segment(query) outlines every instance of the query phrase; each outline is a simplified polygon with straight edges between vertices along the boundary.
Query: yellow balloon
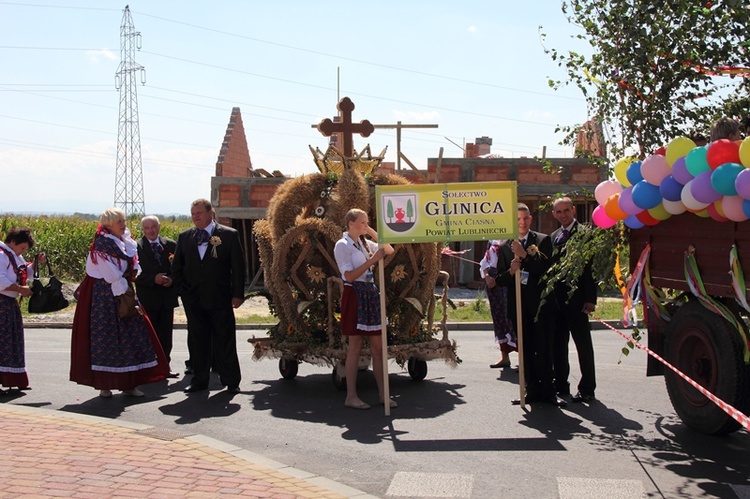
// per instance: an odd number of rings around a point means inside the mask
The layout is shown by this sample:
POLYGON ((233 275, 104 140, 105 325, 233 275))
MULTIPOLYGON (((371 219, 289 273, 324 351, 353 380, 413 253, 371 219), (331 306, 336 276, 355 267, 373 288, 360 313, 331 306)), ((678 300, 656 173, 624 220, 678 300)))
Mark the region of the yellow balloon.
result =
POLYGON ((678 158, 685 156, 688 152, 696 147, 696 145, 689 137, 677 137, 668 144, 666 148, 666 158, 667 162, 671 167, 678 158))
POLYGON ((669 218, 673 215, 668 212, 662 203, 653 208, 647 210, 650 215, 654 218, 661 221, 669 218))
POLYGON ((617 161, 615 165, 614 172, 616 180, 625 187, 631 186, 631 184, 627 178, 627 169, 632 162, 637 161, 637 158, 631 157, 626 157, 617 161))
POLYGON ((707 209, 705 209, 703 210, 698 212, 694 212, 694 214, 700 217, 705 218, 709 218, 710 216, 710 214, 707 209))
POLYGON ((746 168, 750 168, 750 137, 746 137, 742 142, 740 146, 739 153, 740 158, 742 165, 746 167, 746 168))

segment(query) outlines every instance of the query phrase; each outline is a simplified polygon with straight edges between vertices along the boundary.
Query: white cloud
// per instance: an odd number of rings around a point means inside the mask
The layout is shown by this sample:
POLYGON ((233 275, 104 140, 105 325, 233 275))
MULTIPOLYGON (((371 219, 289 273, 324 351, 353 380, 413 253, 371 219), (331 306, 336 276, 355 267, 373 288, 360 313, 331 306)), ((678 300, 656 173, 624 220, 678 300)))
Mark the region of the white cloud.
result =
POLYGON ((467 28, 467 32, 472 33, 476 33, 478 32, 478 28, 475 26, 470 26, 467 28))
POLYGON ((87 51, 87 56, 90 62, 92 62, 96 64, 100 63, 102 58, 113 61, 118 59, 117 58, 114 53, 113 53, 108 49, 102 49, 98 50, 93 50, 87 51))

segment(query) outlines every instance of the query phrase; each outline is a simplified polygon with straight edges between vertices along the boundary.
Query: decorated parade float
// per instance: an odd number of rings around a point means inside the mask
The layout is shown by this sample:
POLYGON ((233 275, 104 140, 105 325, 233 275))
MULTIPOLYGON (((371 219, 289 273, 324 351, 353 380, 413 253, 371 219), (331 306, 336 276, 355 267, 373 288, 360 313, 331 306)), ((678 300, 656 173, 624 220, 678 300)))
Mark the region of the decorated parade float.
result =
POLYGON ((628 286, 629 296, 643 297, 648 333, 648 348, 654 355, 649 356, 647 375, 664 375, 669 396, 675 410, 684 423, 698 431, 710 434, 728 433, 750 424, 746 415, 750 410, 750 353, 747 320, 750 310, 747 298, 748 286, 742 270, 750 267, 750 137, 742 141, 718 140, 700 147, 687 137, 680 137, 641 162, 625 157, 615 165, 616 180, 601 182, 595 192, 599 205, 592 214, 594 223, 602 228, 614 227, 620 219, 630 230, 630 258, 632 273, 628 286), (664 361, 681 372, 671 369, 664 361), (690 378, 698 387, 685 379, 690 378))
MULTIPOLYGON (((340 330, 339 302, 343 284, 333 253, 335 243, 343 236, 343 217, 352 207, 366 211, 371 221, 376 221, 375 186, 410 184, 402 176, 377 172, 386 152, 373 156, 368 145, 359 153, 353 150, 352 133, 368 137, 374 126, 367 121, 352 124, 351 115, 355 105, 345 96, 338 105, 341 121, 323 120, 317 127, 326 137, 339 132, 343 139, 342 151, 331 145, 325 152, 310 147, 319 172, 292 179, 281 185, 270 202, 266 219, 258 221, 254 228, 266 283, 271 297, 269 304, 279 322, 268 331, 268 337, 249 339, 254 346, 254 359, 278 359, 280 373, 286 379, 295 378, 300 361, 333 368, 333 383, 340 388, 345 387, 343 363, 347 351, 340 330)), ((380 290, 385 293, 388 343, 388 357, 407 369, 413 379, 422 380, 427 375, 427 360, 442 359, 453 367, 460 361, 456 354, 456 344, 449 339, 445 321, 448 275, 440 269, 440 249, 436 243, 394 244, 395 253, 385 258, 384 282, 376 282, 380 290), (443 277, 443 318, 439 326, 432 323, 436 305, 435 285, 443 277)), ((370 364, 369 349, 363 348, 360 367, 370 364)))

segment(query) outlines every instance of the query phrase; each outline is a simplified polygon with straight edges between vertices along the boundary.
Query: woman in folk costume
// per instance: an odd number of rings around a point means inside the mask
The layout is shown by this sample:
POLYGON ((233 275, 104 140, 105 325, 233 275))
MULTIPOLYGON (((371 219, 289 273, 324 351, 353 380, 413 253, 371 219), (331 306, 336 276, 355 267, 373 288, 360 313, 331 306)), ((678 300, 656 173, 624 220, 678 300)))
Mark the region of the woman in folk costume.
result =
MULTIPOLYGON (((21 390, 28 389, 29 382, 25 367, 24 335, 22 317, 18 297, 31 297, 33 291, 27 284, 27 278, 33 276, 33 265, 24 261, 22 255, 34 246, 34 240, 29 229, 15 229, 9 231, 4 242, 0 244, 0 385, 8 387, 16 387, 21 390)), ((47 259, 40 253, 40 262, 44 263, 47 259)))
MULTIPOLYGON (((334 256, 344 282, 344 288, 341 299, 341 334, 347 337, 348 344, 345 367, 347 395, 344 406, 356 409, 369 409, 370 406, 358 397, 356 386, 358 367, 364 337, 368 335, 374 373, 381 403, 384 403, 384 381, 382 344, 380 338, 382 328, 380 302, 380 294, 374 282, 373 266, 386 255, 392 254, 395 250, 387 243, 381 248, 372 240, 365 239, 365 234, 377 241, 377 232, 369 226, 367 212, 354 208, 345 214, 344 223, 347 230, 336 244, 334 250, 334 256)), ((388 404, 393 409, 398 403, 391 399, 388 404)))
POLYGON ((493 321, 494 334, 501 351, 501 358, 495 364, 490 364, 490 368, 505 368, 511 365, 509 353, 517 350, 517 336, 508 313, 508 287, 497 285, 496 280, 499 273, 510 268, 510 262, 512 258, 512 253, 509 259, 507 252, 501 250, 507 241, 491 240, 488 245, 484 258, 480 261, 480 275, 485 279, 487 292, 493 321))
POLYGON ((165 378, 168 374, 168 364, 155 332, 147 317, 139 313, 124 319, 119 316, 120 301, 125 299, 124 295, 134 296, 132 283, 139 270, 137 259, 137 246, 126 226, 125 212, 116 208, 110 208, 102 213, 94 239, 91 243, 86 263, 86 276, 76 293, 78 301, 74 318, 72 339, 70 380, 99 389, 101 397, 108 398, 112 396, 111 389, 118 389, 131 396, 140 397, 144 394, 138 389, 138 385, 154 382, 165 378))

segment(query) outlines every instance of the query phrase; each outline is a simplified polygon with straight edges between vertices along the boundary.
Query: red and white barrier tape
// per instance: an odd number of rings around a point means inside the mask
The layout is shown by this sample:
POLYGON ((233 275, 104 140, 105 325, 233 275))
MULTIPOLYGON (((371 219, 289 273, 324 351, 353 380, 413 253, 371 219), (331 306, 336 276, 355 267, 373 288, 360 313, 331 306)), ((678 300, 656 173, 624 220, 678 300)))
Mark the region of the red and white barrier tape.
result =
POLYGON ((603 321, 598 316, 594 318, 619 335, 629 341, 666 366, 678 375, 710 400, 731 417, 741 424, 745 429, 750 430, 750 418, 734 407, 720 399, 683 373, 660 356, 645 346, 603 321))

